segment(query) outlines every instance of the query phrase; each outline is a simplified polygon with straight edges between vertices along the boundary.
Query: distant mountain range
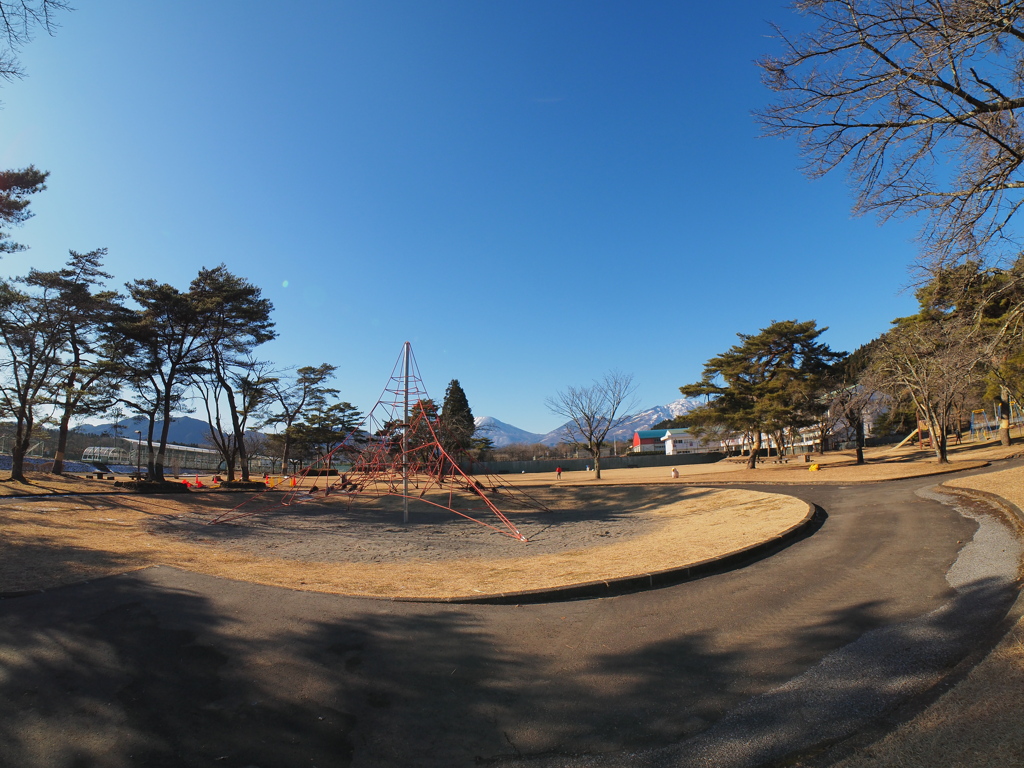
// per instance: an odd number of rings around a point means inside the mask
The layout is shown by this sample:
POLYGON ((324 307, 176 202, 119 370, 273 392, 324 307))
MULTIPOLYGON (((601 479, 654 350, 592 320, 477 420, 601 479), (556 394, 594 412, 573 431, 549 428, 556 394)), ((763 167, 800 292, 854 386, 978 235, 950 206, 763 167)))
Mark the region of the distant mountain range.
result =
MULTIPOLYGON (((490 438, 495 447, 502 447, 513 444, 530 444, 539 443, 550 446, 556 445, 566 440, 567 430, 565 424, 546 434, 531 433, 503 422, 493 417, 486 416, 476 418, 477 436, 490 438)), ((683 398, 662 406, 654 406, 632 416, 617 428, 609 433, 608 440, 631 440, 634 432, 649 429, 656 424, 688 412, 699 405, 700 401, 683 398)))
MULTIPOLYGON (((563 425, 545 434, 532 433, 501 421, 493 417, 476 417, 477 435, 489 437, 497 448, 513 444, 529 444, 540 443, 551 447, 566 440, 567 430, 563 425)), ((662 406, 655 406, 633 415, 619 427, 609 433, 608 439, 622 441, 631 440, 634 432, 649 429, 655 424, 688 412, 698 405, 700 401, 683 398, 662 406)), ((169 430, 169 442, 178 445, 193 445, 209 447, 209 425, 204 421, 186 416, 174 418, 169 430)), ((134 430, 140 430, 145 437, 148 422, 141 418, 128 418, 116 423, 118 436, 135 439, 134 430)), ((96 435, 105 434, 114 435, 114 423, 97 424, 83 424, 76 427, 79 432, 96 435)), ((157 422, 155 435, 159 435, 162 422, 157 422)))
MULTIPOLYGON (((209 447, 209 425, 204 421, 186 416, 174 418, 169 429, 169 443, 177 445, 191 445, 209 447)), ((136 439, 135 430, 140 430, 144 439, 148 429, 148 421, 140 417, 135 417, 116 422, 118 436, 132 439, 136 439)), ((100 435, 106 433, 113 437, 115 423, 107 423, 98 425, 84 424, 77 426, 77 431, 88 434, 100 435)), ((154 435, 157 439, 162 428, 162 422, 157 422, 154 435)))

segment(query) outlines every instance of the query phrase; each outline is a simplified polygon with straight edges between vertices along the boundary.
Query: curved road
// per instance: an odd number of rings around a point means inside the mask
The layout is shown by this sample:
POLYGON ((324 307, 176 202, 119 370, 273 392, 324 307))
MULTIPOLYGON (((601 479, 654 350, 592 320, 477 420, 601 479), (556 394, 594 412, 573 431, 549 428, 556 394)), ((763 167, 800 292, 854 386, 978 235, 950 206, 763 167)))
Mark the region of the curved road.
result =
POLYGON ((918 493, 938 481, 923 478, 869 485, 755 487, 802 497, 826 513, 816 533, 746 567, 680 585, 605 599, 523 606, 481 606, 382 602, 263 587, 159 567, 34 596, 0 601, 0 765, 7 767, 245 766, 575 766, 763 766, 858 732, 940 679, 958 661, 988 639, 1016 598, 1017 543, 1000 525, 982 524, 991 536, 974 547, 998 558, 950 568, 980 526, 948 505, 918 493))

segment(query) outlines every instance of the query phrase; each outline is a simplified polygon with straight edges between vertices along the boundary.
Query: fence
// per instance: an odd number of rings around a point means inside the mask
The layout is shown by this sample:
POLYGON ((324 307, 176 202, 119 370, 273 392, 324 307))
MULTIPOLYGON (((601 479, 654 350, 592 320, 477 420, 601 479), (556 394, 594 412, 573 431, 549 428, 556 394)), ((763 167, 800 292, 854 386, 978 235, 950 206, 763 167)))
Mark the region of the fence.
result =
MULTIPOLYGON (((469 474, 492 474, 553 473, 559 465, 564 471, 580 471, 593 466, 592 458, 582 459, 546 459, 542 460, 477 462, 463 464, 461 468, 469 474)), ((685 454, 669 456, 663 454, 643 455, 634 455, 622 457, 601 457, 601 469, 609 469, 675 466, 693 464, 715 463, 726 456, 722 453, 707 453, 705 454, 685 454)))

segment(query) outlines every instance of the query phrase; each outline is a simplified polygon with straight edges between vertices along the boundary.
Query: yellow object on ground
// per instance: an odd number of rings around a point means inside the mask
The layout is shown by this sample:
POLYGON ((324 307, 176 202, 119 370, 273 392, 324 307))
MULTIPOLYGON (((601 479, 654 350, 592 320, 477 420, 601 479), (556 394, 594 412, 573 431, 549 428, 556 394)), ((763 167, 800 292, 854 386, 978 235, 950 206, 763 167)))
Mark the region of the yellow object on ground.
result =
POLYGON ((816 463, 809 465, 809 471, 819 471, 820 469, 820 465, 816 463))

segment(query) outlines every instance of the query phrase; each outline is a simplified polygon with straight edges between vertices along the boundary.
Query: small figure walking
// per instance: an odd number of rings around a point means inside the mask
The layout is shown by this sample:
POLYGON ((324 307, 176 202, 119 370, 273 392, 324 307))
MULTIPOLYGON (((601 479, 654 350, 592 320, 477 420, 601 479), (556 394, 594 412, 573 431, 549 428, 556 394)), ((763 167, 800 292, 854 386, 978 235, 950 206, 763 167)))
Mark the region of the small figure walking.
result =
POLYGON ((555 472, 556 470, 556 480, 560 480, 562 473, 563 469, 559 466, 557 466, 555 472))
POLYGON ((671 471, 671 477, 674 479, 678 479, 679 475, 679 473, 677 468, 673 468, 671 471))

